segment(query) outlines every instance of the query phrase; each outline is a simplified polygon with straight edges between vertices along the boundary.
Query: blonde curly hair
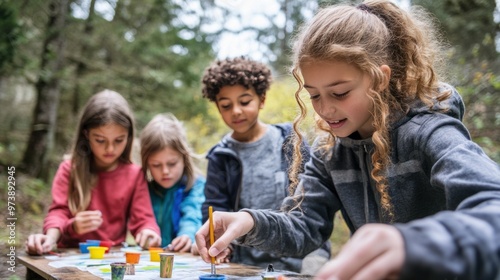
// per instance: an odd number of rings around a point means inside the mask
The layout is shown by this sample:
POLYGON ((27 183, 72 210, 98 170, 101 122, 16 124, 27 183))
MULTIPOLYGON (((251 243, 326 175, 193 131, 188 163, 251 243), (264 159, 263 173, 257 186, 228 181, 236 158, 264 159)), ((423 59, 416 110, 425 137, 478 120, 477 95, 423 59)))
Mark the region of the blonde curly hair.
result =
MULTIPOLYGON (((372 113, 375 131, 372 136, 375 148, 372 157, 373 169, 371 173, 381 198, 382 211, 392 217, 393 213, 387 188, 386 170, 390 164, 391 145, 389 136, 390 126, 393 122, 408 112, 410 103, 419 99, 431 108, 435 99, 442 101, 450 96, 450 92, 438 93, 438 72, 444 60, 441 56, 444 45, 440 41, 431 16, 422 9, 414 7, 408 13, 389 1, 371 0, 357 6, 343 5, 335 5, 320 10, 309 23, 301 29, 294 44, 292 73, 299 86, 294 96, 301 110, 294 122, 294 128, 296 132, 294 162, 290 174, 292 182, 290 191, 292 194, 297 186, 301 159, 299 147, 303 137, 298 128, 307 114, 306 106, 300 96, 304 83, 301 77, 300 69, 301 65, 324 61, 343 61, 355 66, 371 77, 372 83, 368 95, 374 104, 372 113), (388 80, 379 67, 387 64, 391 69, 391 76, 388 80)), ((320 149, 328 149, 334 146, 336 136, 332 134, 327 124, 317 116, 316 121, 317 128, 328 133, 326 144, 320 149)))

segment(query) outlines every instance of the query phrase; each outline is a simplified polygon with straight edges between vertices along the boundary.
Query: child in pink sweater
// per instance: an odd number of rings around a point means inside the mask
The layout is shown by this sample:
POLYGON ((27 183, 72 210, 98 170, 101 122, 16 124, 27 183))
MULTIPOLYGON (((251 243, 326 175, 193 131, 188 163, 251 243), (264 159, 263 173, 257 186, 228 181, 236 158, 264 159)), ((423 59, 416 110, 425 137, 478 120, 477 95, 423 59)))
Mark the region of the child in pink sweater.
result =
POLYGON ((161 241, 160 232, 153 213, 146 182, 140 167, 132 163, 130 157, 134 132, 133 116, 126 100, 116 92, 106 90, 92 96, 84 108, 81 117, 72 151, 71 159, 62 162, 57 171, 52 185, 52 202, 44 222, 43 234, 31 234, 26 242, 26 251, 30 254, 42 254, 53 249, 55 245, 59 247, 77 247, 78 243, 88 239, 111 240, 117 245, 126 240, 127 226, 141 247, 159 245, 161 241))

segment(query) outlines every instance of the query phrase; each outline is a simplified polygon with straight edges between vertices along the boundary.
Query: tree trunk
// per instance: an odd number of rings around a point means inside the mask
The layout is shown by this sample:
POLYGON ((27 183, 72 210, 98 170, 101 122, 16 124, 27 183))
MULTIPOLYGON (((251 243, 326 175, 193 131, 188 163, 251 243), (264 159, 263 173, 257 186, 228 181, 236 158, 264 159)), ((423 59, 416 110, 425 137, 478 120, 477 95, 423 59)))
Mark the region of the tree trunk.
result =
POLYGON ((73 93, 72 108, 76 117, 80 107, 80 97, 82 89, 83 88, 80 82, 80 78, 86 74, 87 68, 86 62, 83 62, 83 60, 90 61, 89 44, 88 40, 91 36, 93 31, 93 24, 94 12, 96 0, 91 0, 89 11, 89 14, 85 22, 84 31, 83 37, 85 38, 82 42, 82 48, 81 48, 79 60, 76 67, 75 79, 76 83, 73 93))
POLYGON ((69 0, 52 0, 50 4, 50 13, 49 20, 47 24, 46 38, 43 45, 39 79, 36 84, 37 100, 33 117, 32 127, 27 147, 25 151, 21 167, 30 175, 46 180, 48 179, 48 156, 53 145, 54 132, 56 126, 57 112, 60 95, 60 74, 63 67, 63 62, 65 45, 64 30, 67 14, 69 7, 69 0))

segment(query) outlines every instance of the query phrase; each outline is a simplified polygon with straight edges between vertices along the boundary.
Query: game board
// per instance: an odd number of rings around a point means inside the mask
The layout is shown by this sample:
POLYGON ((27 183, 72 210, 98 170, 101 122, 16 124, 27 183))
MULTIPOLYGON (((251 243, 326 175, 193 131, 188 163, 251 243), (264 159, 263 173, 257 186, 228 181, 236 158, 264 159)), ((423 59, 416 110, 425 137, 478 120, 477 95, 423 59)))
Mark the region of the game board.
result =
MULTIPOLYGON (((125 262, 125 257, 124 252, 111 252, 102 259, 90 259, 90 254, 85 254, 53 256, 47 256, 46 258, 51 260, 49 265, 56 268, 67 267, 76 267, 83 271, 87 271, 103 279, 111 279, 111 271, 110 264, 114 262, 125 262)), ((174 261, 173 275, 171 279, 198 280, 200 275, 210 273, 210 264, 204 262, 201 258, 190 255, 176 254, 174 261)), ((141 256, 139 264, 135 264, 135 275, 126 275, 124 279, 163 279, 159 277, 160 266, 160 262, 151 262, 149 259, 149 254, 146 250, 141 256)), ((226 268, 231 267, 227 264, 219 264, 217 268, 226 268)), ((231 275, 230 279, 241 279, 241 277, 231 275)))

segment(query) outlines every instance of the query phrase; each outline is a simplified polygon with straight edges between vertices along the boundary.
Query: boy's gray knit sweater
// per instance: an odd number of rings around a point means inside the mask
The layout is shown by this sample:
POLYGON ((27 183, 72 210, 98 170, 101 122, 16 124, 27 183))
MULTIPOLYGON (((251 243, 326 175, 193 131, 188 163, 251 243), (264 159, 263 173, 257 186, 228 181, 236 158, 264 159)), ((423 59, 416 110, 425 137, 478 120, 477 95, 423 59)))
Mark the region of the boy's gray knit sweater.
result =
MULTIPOLYGON (((471 141, 469 134, 461 121, 464 112, 463 101, 453 88, 453 96, 443 104, 450 109, 445 113, 431 111, 420 102, 416 102, 410 112, 391 127, 392 164, 388 171, 388 186, 393 208, 395 226, 401 233, 405 241, 406 256, 401 279, 498 279, 500 268, 500 167, 485 155, 481 148, 471 141)), ((389 219, 382 214, 378 195, 370 175, 372 169, 371 158, 374 146, 371 139, 359 140, 339 138, 333 148, 327 151, 321 149, 323 139, 317 139, 312 149, 311 160, 307 163, 297 193, 306 192, 300 209, 284 214, 277 211, 261 211, 243 208, 255 218, 255 228, 238 240, 243 244, 289 255, 303 255, 319 247, 330 235, 333 229, 334 213, 341 211, 351 231, 355 231, 364 224, 377 222, 388 223, 389 219)), ((289 209, 295 204, 292 198, 284 200, 284 206, 289 209)))

